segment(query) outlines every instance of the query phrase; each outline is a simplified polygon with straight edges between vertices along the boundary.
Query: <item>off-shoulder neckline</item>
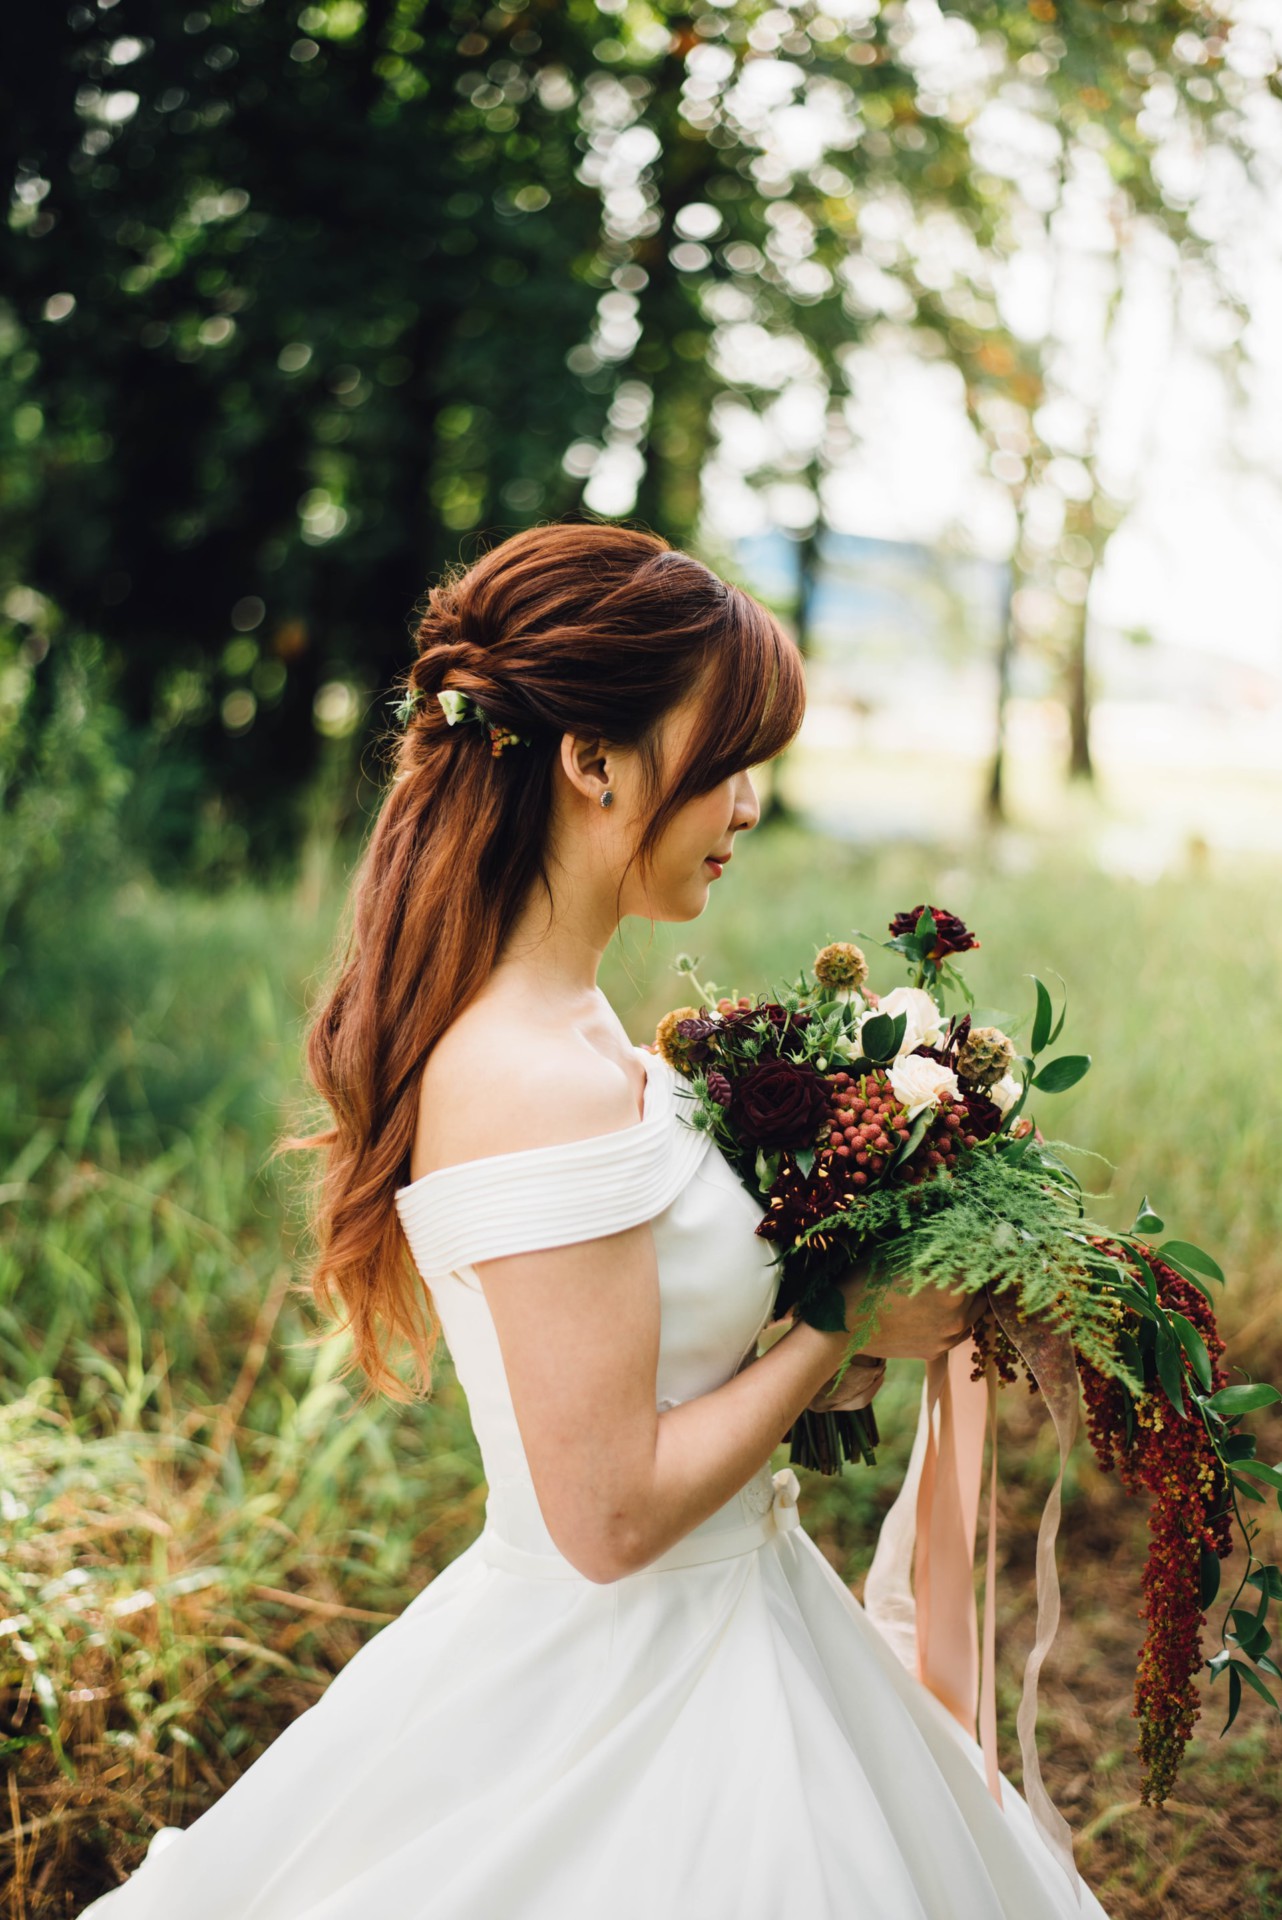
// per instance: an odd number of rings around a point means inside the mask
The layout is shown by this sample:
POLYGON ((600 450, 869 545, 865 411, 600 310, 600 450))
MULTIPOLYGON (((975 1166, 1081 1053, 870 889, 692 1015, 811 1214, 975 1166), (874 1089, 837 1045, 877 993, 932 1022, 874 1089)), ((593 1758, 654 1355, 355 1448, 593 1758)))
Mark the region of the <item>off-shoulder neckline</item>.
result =
POLYGON ((485 1169, 573 1148, 590 1147, 599 1142, 622 1143, 634 1139, 651 1127, 660 1116, 661 1104, 656 1097, 656 1090, 664 1064, 660 1056, 646 1047, 634 1044, 633 1051, 641 1055, 645 1069, 645 1082, 642 1098, 642 1118, 627 1127, 563 1142, 559 1142, 493 1155, 478 1156, 433 1170, 395 1189, 395 1198, 424 1190, 432 1182, 463 1174, 475 1169, 485 1169))

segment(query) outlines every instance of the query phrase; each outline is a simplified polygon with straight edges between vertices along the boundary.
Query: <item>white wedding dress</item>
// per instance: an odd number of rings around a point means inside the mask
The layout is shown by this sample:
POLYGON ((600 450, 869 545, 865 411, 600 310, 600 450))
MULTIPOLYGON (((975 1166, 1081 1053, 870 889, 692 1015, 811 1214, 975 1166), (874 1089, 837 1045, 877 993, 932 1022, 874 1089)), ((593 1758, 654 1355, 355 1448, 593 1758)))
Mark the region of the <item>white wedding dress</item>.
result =
POLYGON ((1008 1781, 1002 1809, 987 1791, 979 1746, 904 1667, 797 1521, 794 1476, 765 1471, 649 1568, 608 1585, 588 1582, 553 1547, 528 1471, 493 1324, 472 1261, 603 1236, 649 1220, 656 1245, 662 1308, 657 1404, 667 1408, 725 1383, 752 1348, 772 1305, 771 1248, 752 1231, 762 1213, 711 1141, 685 1124, 671 1068, 641 1048, 647 1079, 643 1119, 619 1132, 443 1168, 397 1191, 397 1206, 418 1267, 431 1286, 484 1458, 489 1494, 484 1533, 353 1658, 325 1692, 187 1831, 165 1830, 131 1879, 84 1910, 99 1920, 1056 1920, 1104 1914, 1088 1888, 1076 1895, 1008 1781))

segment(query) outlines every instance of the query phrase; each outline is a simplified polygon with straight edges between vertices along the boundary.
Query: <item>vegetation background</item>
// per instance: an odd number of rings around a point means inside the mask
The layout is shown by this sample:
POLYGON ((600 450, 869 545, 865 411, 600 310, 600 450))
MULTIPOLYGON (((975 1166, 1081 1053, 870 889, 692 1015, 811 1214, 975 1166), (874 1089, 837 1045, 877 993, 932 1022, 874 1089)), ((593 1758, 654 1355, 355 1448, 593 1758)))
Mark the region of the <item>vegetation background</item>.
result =
MULTIPOLYGON (((780 508, 797 566, 785 612, 805 644, 827 480, 848 445, 849 352, 904 347, 954 371, 957 398, 1010 507, 1008 588, 991 658, 997 724, 979 810, 945 837, 866 844, 812 822, 815 792, 834 789, 831 750, 806 735, 770 785, 770 813, 695 929, 627 927, 604 984, 637 1039, 676 996, 672 954, 693 944, 718 982, 748 988, 814 946, 925 898, 948 904, 981 933, 967 967, 980 999, 1018 1006, 1026 968, 1066 978, 1070 1036, 1096 1057, 1091 1076, 1039 1119, 1096 1148, 1118 1226, 1147 1192, 1174 1231, 1216 1251, 1231 1278, 1222 1316, 1239 1367, 1277 1373, 1281 937, 1274 864, 1190 853, 1151 885, 1097 871, 1075 827, 1109 807, 1093 778, 1087 599, 1128 503, 1103 483, 1089 406, 1070 451, 1053 426, 1069 384, 1059 333, 1016 333, 1003 316, 1003 272, 1024 250, 1050 249, 1091 183, 1107 209, 1111 269, 1156 235, 1187 282, 1241 323, 1242 289, 1174 150, 1213 154, 1247 193, 1260 176, 1279 98, 1278 61, 1253 14, 1163 0, 791 5, 330 0, 305 7, 213 0, 184 14, 152 0, 100 0, 9 20, 11 93, 0 128, 12 193, 0 307, 0 1373, 1 1910, 13 1920, 69 1915, 134 1865, 156 1824, 187 1824, 479 1528, 484 1492, 468 1420, 446 1367, 428 1406, 359 1411, 290 1285, 307 1267, 291 1167, 266 1157, 301 1094, 300 1030, 327 968, 347 876, 378 798, 387 696, 426 580, 486 538, 565 513, 632 515, 734 569, 706 511, 731 416, 763 427, 752 485, 780 508), (1032 652, 1053 677, 1064 716, 1063 833, 1024 840, 999 719, 1013 670, 1032 652), (1003 160, 981 136, 995 106, 1051 137, 1037 168, 1003 160), (809 433, 780 437, 777 405, 802 386, 809 433)), ((1081 1866, 1112 1915, 1282 1915, 1282 1736, 1257 1700, 1221 1744, 1216 1694, 1166 1814, 1139 1810, 1130 1720, 1144 1519, 1078 1452, 1060 1552, 1068 1606, 1041 1721, 1048 1783, 1078 1832, 1081 1866)), ((1031 1629, 1033 1531, 1053 1463, 1036 1411, 1012 1394, 1002 1416, 1001 1740, 1015 1778, 1014 1699, 1031 1629)), ((882 1464, 805 1490, 807 1524, 856 1586, 905 1459, 918 1382, 904 1367, 884 1394, 882 1464)), ((1261 1507, 1261 1552, 1278 1554, 1277 1513, 1261 1507)), ((1224 377, 1243 376, 1229 324, 1224 377)))

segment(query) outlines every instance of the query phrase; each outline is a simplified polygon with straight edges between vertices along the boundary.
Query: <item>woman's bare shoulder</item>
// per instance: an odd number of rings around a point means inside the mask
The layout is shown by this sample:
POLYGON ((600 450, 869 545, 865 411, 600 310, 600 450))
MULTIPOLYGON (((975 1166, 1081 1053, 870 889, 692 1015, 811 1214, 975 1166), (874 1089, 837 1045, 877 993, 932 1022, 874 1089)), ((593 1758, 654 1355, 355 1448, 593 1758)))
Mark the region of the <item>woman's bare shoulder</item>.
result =
POLYGON ((474 1015, 470 1009, 449 1027, 432 1049, 421 1076, 411 1178, 473 1159, 573 1141, 638 1124, 644 1064, 636 1053, 626 1062, 609 1056, 578 1031, 531 1026, 493 1008, 474 1015))

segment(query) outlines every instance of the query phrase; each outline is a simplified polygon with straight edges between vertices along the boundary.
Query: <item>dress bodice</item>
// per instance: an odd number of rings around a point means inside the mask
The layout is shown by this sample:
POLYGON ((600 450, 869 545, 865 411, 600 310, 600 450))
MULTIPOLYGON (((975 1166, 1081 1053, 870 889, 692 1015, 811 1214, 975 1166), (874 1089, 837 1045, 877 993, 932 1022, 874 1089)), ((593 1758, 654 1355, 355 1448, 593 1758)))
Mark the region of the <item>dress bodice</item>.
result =
MULTIPOLYGON (((667 1409, 720 1386, 738 1370, 766 1322, 777 1285, 773 1248, 754 1233, 763 1211, 741 1183, 712 1139, 684 1122, 680 1079, 660 1056, 638 1048, 647 1073, 642 1118, 633 1126, 590 1138, 476 1159, 430 1173, 396 1191, 396 1205, 416 1266, 432 1294, 458 1378, 467 1397, 489 1487, 486 1528, 525 1552, 556 1554, 535 1497, 495 1330, 475 1266, 485 1259, 601 1238, 648 1220, 655 1244, 660 1302, 660 1345, 656 1385, 657 1407, 667 1409)), ((737 1526, 770 1503, 771 1482, 765 1471, 702 1527, 737 1526)))

